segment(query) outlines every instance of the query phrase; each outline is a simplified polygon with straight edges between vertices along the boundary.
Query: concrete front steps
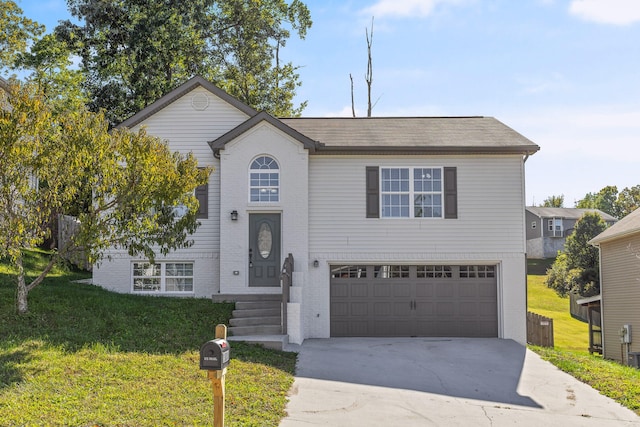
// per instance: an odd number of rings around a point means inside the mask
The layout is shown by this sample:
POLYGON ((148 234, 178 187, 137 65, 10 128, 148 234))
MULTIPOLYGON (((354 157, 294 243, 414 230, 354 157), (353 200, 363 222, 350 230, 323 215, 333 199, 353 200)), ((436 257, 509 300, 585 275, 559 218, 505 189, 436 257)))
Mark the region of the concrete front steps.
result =
POLYGON ((288 336, 282 333, 281 302, 283 297, 279 294, 241 295, 218 295, 213 296, 213 302, 235 302, 235 309, 229 322, 228 333, 228 341, 241 341, 253 344, 260 344, 267 348, 282 350, 288 343, 288 336))

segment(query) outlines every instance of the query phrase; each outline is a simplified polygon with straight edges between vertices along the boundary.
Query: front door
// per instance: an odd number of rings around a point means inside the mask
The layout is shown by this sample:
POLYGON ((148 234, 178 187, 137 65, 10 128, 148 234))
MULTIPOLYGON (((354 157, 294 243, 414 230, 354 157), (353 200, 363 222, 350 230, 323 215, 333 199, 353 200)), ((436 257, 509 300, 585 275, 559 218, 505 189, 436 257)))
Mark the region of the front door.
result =
POLYGON ((256 213, 249 216, 249 286, 258 286, 263 287, 276 286, 280 286, 281 240, 281 217, 279 213, 256 213))

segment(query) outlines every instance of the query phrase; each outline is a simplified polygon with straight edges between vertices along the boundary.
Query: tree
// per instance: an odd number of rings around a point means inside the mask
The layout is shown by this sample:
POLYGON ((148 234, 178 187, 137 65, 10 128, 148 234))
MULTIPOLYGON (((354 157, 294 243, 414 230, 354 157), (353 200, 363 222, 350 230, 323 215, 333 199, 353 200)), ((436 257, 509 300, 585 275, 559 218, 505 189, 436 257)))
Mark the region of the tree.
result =
POLYGON ((14 1, 8 0, 0 0, 0 68, 13 66, 17 55, 26 50, 28 46, 40 36, 44 30, 43 26, 23 16, 23 12, 14 1))
POLYGON ((100 262, 106 247, 126 248, 131 255, 140 255, 153 260, 157 250, 164 254, 171 250, 190 245, 189 234, 195 232, 197 203, 193 190, 207 180, 210 169, 199 170, 192 155, 184 156, 171 152, 165 143, 141 131, 133 133, 123 129, 108 133, 108 124, 103 115, 82 110, 55 110, 34 84, 21 85, 14 81, 0 99, 0 230, 0 257, 8 257, 14 266, 17 285, 16 308, 19 314, 28 311, 28 293, 41 283, 56 262, 72 251, 80 250, 87 254, 90 262, 100 262), (52 216, 66 213, 77 197, 87 193, 87 187, 95 196, 87 211, 79 215, 80 229, 65 247, 59 247, 38 277, 27 284, 22 259, 22 249, 39 245, 50 232, 48 224, 52 216), (185 215, 177 216, 174 206, 183 205, 189 209, 185 215))
POLYGON ((82 71, 72 68, 71 51, 66 42, 57 39, 53 34, 46 34, 32 45, 28 52, 22 52, 17 55, 14 68, 29 72, 25 80, 35 84, 42 93, 48 100, 49 105, 56 110, 63 110, 82 109, 88 100, 82 89, 82 85, 84 78, 82 71))
POLYGON ((554 263, 547 273, 546 284, 557 291, 559 295, 563 296, 570 292, 576 292, 583 296, 590 296, 599 294, 599 256, 598 249, 587 243, 592 239, 606 229, 607 225, 599 214, 595 212, 587 212, 577 221, 573 233, 567 237, 564 250, 560 252, 554 263))
POLYGON ((640 206, 640 185, 629 188, 627 187, 619 192, 616 186, 606 186, 597 193, 589 193, 582 199, 576 203, 576 207, 581 208, 591 208, 598 209, 611 215, 617 218, 622 218, 632 212, 640 206))
POLYGON ((373 32, 373 17, 372 19, 371 32, 365 30, 366 39, 367 45, 367 55, 368 53, 367 71, 365 76, 365 80, 367 84, 367 117, 372 117, 372 109, 373 107, 371 97, 371 92, 373 80, 373 71, 372 54, 373 32))
POLYGON ((560 195, 558 196, 552 195, 545 199, 542 205, 544 207, 549 207, 562 208, 564 204, 564 195, 560 195))
MULTIPOLYGON (((371 117, 373 108, 375 105, 372 101, 371 94, 372 90, 373 78, 372 46, 373 44, 373 22, 374 18, 372 17, 371 31, 367 28, 365 28, 365 32, 367 47, 367 70, 365 76, 365 81, 367 85, 367 117, 371 117)), ((354 86, 352 74, 349 74, 351 85, 350 87, 351 91, 351 103, 352 117, 356 118, 356 114, 354 98, 354 86)))
POLYGON ((176 2, 161 0, 67 0, 72 15, 83 22, 79 26, 67 20, 56 28, 55 34, 67 43, 82 58, 81 67, 87 77, 85 86, 90 98, 90 109, 95 112, 104 107, 112 124, 119 123, 134 113, 139 111, 194 75, 199 74, 212 81, 233 96, 258 110, 265 110, 276 116, 299 115, 305 104, 295 107, 293 101, 299 82, 298 68, 291 63, 281 61, 280 54, 291 34, 288 28, 293 29, 302 40, 312 23, 308 8, 299 0, 293 0, 289 5, 283 0, 195 0, 176 2))
POLYGON ((598 209, 613 216, 617 216, 617 211, 616 202, 618 191, 617 186, 606 186, 597 193, 589 193, 582 199, 576 203, 576 208, 598 209))
POLYGON ((640 185, 637 185, 630 188, 624 188, 618 195, 616 202, 616 213, 618 218, 622 218, 626 216, 632 212, 640 206, 640 185))

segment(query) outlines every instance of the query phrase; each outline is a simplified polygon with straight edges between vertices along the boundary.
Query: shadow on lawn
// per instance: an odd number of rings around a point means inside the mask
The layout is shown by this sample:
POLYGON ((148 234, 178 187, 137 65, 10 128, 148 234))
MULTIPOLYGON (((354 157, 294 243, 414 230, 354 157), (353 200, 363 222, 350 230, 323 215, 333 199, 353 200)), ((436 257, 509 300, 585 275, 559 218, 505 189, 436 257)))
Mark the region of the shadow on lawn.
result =
POLYGON ((31 353, 23 349, 12 349, 14 350, 0 351, 0 389, 22 381, 23 377, 23 372, 18 366, 27 362, 31 359, 31 353))
POLYGON ((15 287, 0 275, 0 342, 10 339, 17 346, 26 341, 39 340, 71 352, 97 344, 120 352, 141 352, 155 354, 179 354, 189 351, 197 351, 201 344, 214 337, 215 325, 222 323, 227 324, 234 304, 215 304, 207 299, 158 297, 116 294, 95 286, 72 283, 63 283, 49 279, 29 294, 29 312, 24 315, 15 315, 15 287))

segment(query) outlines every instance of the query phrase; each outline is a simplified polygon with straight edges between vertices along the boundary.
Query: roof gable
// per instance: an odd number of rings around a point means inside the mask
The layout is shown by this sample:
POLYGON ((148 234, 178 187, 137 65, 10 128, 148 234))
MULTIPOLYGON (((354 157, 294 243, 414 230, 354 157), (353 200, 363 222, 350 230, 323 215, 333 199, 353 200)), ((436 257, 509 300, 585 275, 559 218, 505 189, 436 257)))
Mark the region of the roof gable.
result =
POLYGON ((132 128, 146 119, 164 108, 179 98, 185 95, 198 87, 202 87, 210 92, 217 97, 249 116, 255 115, 257 111, 233 97, 207 80, 200 76, 195 76, 186 82, 162 97, 145 108, 132 116, 115 127, 118 128, 124 127, 132 128))
POLYGON ((613 240, 635 234, 640 233, 640 209, 636 209, 613 225, 592 239, 589 243, 595 245, 599 244, 603 242, 613 240))
POLYGON ((215 140, 208 142, 213 151, 216 152, 224 148, 226 144, 242 135, 262 122, 266 122, 270 124, 291 137, 299 141, 305 148, 310 150, 310 152, 315 152, 320 144, 292 128, 265 112, 260 112, 230 131, 215 140))

